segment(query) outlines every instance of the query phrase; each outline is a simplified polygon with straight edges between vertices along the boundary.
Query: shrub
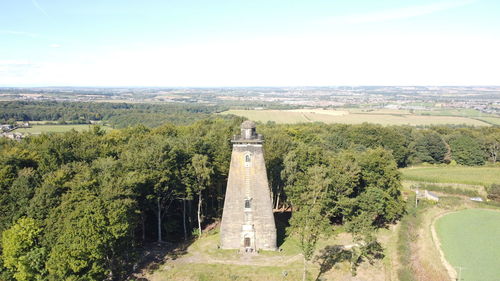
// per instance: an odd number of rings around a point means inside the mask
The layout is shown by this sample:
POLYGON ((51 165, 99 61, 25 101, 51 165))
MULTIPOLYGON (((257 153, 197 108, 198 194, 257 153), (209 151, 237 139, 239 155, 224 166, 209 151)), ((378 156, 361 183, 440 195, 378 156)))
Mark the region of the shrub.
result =
POLYGON ((487 194, 488 199, 489 199, 500 202, 500 184, 492 184, 487 190, 488 196, 487 194))

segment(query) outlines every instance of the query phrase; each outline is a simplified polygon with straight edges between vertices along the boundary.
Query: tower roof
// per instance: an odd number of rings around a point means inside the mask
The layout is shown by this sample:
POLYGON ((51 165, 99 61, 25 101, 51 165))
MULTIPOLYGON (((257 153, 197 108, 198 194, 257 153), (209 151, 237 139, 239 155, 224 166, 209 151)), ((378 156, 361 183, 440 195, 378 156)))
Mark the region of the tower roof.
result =
POLYGON ((241 124, 241 129, 251 129, 256 128, 256 124, 253 121, 247 120, 245 121, 241 124))

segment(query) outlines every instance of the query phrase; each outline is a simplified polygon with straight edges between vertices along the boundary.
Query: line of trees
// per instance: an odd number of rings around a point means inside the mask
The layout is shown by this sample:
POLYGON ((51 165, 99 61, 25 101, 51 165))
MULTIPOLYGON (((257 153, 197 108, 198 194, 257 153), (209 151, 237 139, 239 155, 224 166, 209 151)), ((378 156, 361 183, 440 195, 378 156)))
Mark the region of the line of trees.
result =
MULTIPOLYGON (((27 138, 19 142, 0 139, 0 280, 122 280, 137 261, 139 247, 147 242, 162 241, 182 241, 200 233, 203 226, 221 217, 231 151, 230 138, 239 131, 242 118, 200 120, 189 125, 166 124, 153 129, 143 126, 105 132, 98 127, 86 132, 73 131, 62 134, 50 134, 27 138)), ((315 243, 333 225, 344 225, 346 230, 352 233, 361 246, 358 254, 352 256, 354 264, 360 261, 362 253, 373 254, 378 245, 372 234, 374 230, 398 220, 404 212, 398 168, 410 163, 423 162, 441 163, 451 161, 480 165, 490 157, 494 139, 500 132, 499 128, 460 128, 438 127, 430 129, 419 129, 408 127, 385 127, 374 125, 327 125, 323 124, 279 125, 269 123, 258 128, 265 137, 265 156, 274 204, 277 208, 292 206, 294 211, 288 234, 298 236, 306 261, 311 259, 315 243), (469 162, 462 159, 475 159, 478 150, 483 160, 469 162)))

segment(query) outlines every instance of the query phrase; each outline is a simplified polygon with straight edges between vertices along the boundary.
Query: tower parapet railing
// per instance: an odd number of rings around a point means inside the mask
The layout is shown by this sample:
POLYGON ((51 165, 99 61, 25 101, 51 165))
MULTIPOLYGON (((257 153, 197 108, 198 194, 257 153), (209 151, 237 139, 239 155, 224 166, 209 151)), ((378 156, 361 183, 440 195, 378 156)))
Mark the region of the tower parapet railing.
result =
POLYGON ((251 137, 253 138, 246 139, 241 135, 233 135, 232 139, 231 137, 231 141, 234 145, 234 143, 263 143, 264 139, 264 138, 261 134, 257 134, 253 136, 251 137))

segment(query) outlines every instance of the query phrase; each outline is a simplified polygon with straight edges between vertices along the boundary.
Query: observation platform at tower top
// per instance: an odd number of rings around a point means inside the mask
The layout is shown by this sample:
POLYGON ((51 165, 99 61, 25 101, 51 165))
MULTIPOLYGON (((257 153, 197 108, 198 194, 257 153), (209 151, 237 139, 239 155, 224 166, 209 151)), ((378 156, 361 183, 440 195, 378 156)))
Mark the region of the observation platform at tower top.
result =
POLYGON ((262 144, 264 140, 262 135, 256 133, 256 126, 254 122, 252 121, 247 120, 242 123, 240 129, 241 127, 241 134, 239 135, 234 135, 231 141, 234 145, 239 143, 244 144, 262 144))

